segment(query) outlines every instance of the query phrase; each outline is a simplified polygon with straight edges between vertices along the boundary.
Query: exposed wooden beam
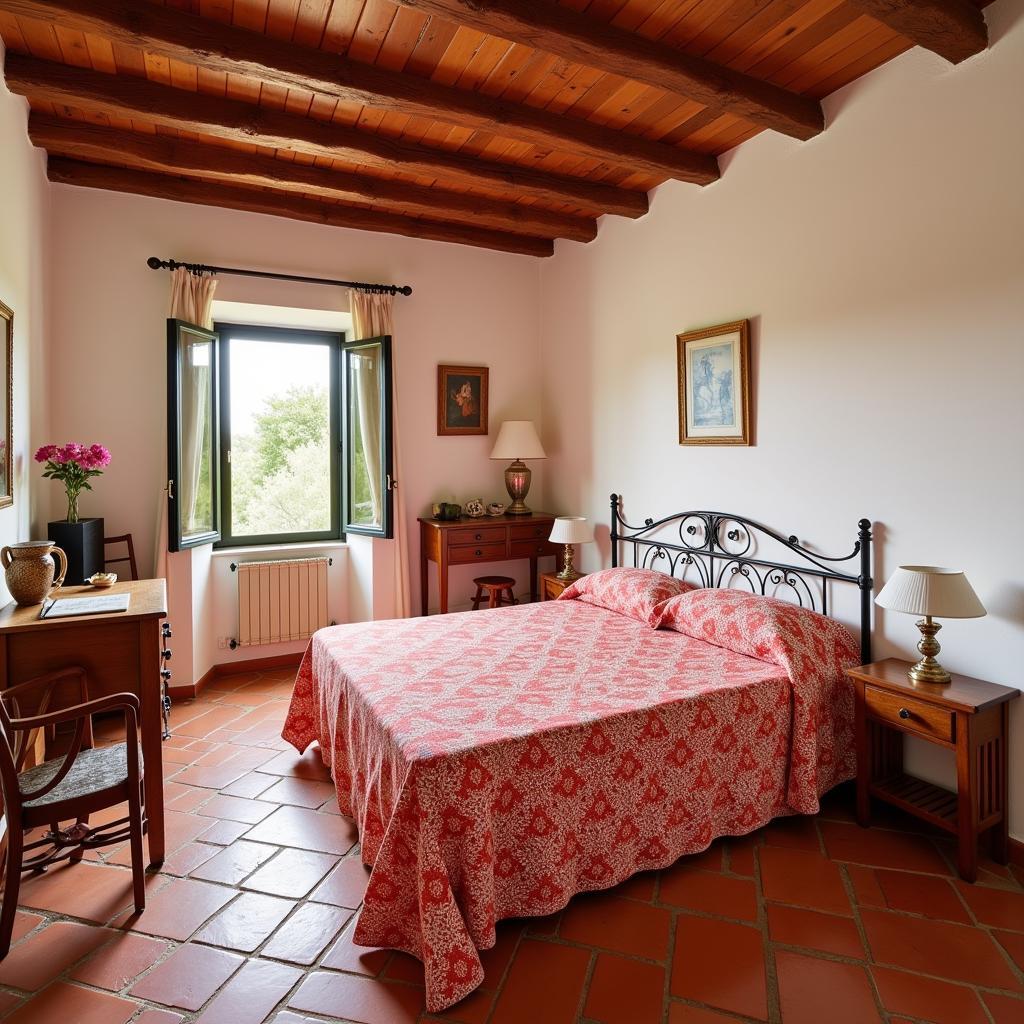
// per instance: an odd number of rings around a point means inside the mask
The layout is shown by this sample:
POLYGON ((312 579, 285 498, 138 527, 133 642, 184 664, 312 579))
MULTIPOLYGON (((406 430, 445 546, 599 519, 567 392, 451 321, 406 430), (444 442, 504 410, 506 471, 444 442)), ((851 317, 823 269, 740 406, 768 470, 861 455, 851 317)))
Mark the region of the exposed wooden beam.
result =
POLYGON ((280 193, 185 179, 159 174, 87 163, 60 157, 48 159, 48 177, 53 182, 134 194, 181 202, 240 210, 340 227, 395 234, 416 238, 448 242, 535 256, 550 256, 553 252, 553 241, 515 234, 468 227, 304 199, 280 193))
POLYGON ((692 99, 714 110, 730 113, 761 126, 804 140, 822 132, 825 122, 819 102, 699 57, 688 55, 656 40, 651 40, 546 0, 396 0, 402 4, 471 28, 692 99))
POLYGON ((412 144, 326 122, 261 107, 248 103, 169 87, 137 77, 113 75, 32 58, 8 52, 4 73, 10 90, 32 98, 123 118, 132 118, 185 131, 342 160, 384 170, 399 170, 436 179, 443 190, 446 180, 492 189, 515 198, 526 196, 552 203, 570 203, 588 210, 641 217, 647 210, 647 194, 412 144))
POLYGON ((846 0, 851 6, 874 18, 914 43, 938 54, 956 64, 988 47, 987 27, 981 10, 968 0, 846 0))
POLYGON ((123 131, 95 124, 51 117, 32 111, 29 120, 29 135, 33 143, 51 153, 95 163, 112 163, 160 173, 172 173, 235 185, 270 188, 333 199, 339 202, 384 205, 395 212, 546 238, 558 237, 587 242, 596 236, 596 223, 592 218, 572 217, 533 206, 503 202, 472 194, 461 194, 319 167, 176 137, 123 131))
POLYGON ((281 86, 327 95, 343 100, 474 128, 548 149, 561 150, 651 175, 705 184, 720 176, 715 158, 583 121, 365 64, 161 6, 122 0, 0 0, 0 9, 49 22, 63 28, 101 35, 112 42, 139 47, 158 56, 200 65, 206 70, 252 77, 281 86))

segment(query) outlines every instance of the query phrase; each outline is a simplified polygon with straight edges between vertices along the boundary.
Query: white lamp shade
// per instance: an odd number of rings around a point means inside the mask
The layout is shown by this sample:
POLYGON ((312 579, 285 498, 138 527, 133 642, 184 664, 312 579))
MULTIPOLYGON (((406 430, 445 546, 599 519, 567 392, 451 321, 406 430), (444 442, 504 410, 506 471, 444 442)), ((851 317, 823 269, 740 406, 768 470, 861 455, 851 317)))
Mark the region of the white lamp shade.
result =
POLYGON ((552 531, 549 538, 551 542, 559 544, 577 544, 590 542, 594 539, 592 526, 585 517, 572 516, 574 517, 559 517, 554 520, 552 531))
POLYGON ((546 455, 532 421, 505 421, 500 428, 497 439, 491 453, 490 458, 496 460, 537 459, 544 459, 546 455))
POLYGON ((881 607, 906 613, 944 618, 969 618, 985 616, 986 610, 962 571, 943 567, 910 565, 898 567, 874 600, 881 607))

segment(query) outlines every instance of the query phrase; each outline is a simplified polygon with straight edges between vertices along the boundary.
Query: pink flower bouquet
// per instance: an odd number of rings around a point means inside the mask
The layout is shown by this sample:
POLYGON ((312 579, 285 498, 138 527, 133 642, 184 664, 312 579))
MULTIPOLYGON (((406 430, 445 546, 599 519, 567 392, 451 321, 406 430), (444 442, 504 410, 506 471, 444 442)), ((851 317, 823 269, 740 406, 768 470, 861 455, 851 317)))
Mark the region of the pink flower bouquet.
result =
POLYGON ((78 500, 81 490, 92 490, 89 480, 93 477, 101 475, 103 469, 111 462, 111 453, 105 446, 98 444, 86 445, 70 442, 62 446, 51 444, 40 447, 35 454, 35 461, 46 464, 42 477, 60 480, 64 484, 68 502, 66 521, 73 523, 79 522, 78 500))

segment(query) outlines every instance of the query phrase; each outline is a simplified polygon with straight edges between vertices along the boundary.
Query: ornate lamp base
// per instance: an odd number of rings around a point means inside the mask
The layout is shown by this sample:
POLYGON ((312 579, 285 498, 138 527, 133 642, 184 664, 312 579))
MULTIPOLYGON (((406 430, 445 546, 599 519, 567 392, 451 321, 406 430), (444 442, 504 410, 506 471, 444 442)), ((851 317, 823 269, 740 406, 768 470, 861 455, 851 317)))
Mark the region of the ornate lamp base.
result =
POLYGON ((533 512, 525 503, 525 498, 529 492, 532 476, 532 471, 522 460, 516 459, 505 471, 504 477, 507 490, 512 502, 506 510, 506 514, 513 515, 529 515, 533 512))
POLYGON ((581 574, 574 570, 574 550, 572 544, 567 543, 564 545, 563 562, 561 570, 555 575, 559 580, 571 582, 579 578, 581 574))
POLYGON ((932 621, 931 615, 916 623, 923 636, 917 646, 923 657, 907 673, 913 684, 945 684, 951 681, 950 673, 943 668, 936 659, 941 647, 935 636, 942 626, 932 621))

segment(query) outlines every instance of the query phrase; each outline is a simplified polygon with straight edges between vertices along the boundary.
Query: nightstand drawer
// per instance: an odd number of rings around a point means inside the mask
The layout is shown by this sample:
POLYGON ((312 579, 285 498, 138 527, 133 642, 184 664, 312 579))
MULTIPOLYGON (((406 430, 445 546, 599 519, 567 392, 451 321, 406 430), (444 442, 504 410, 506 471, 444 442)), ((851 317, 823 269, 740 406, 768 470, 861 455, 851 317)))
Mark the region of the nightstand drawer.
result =
POLYGON ((560 548, 546 540, 513 540, 511 544, 511 557, 515 558, 538 557, 545 557, 560 554, 560 548))
POLYGON ((477 528, 462 528, 449 530, 447 535, 449 545, 462 545, 504 542, 507 529, 503 526, 481 526, 477 528))
POLYGON ((510 538, 514 541, 518 540, 539 539, 547 540, 552 530, 552 524, 548 522, 546 523, 526 523, 511 526, 509 530, 510 538))
POLYGON ((486 561, 496 561, 506 557, 506 546, 503 540, 501 543, 487 543, 456 546, 450 547, 448 551, 448 560, 450 564, 465 564, 486 561))
POLYGON ((954 721, 952 712, 928 703, 908 697, 896 695, 866 684, 864 688, 865 705, 870 715, 875 718, 898 726, 908 731, 917 733, 925 737, 948 742, 954 742, 954 721))

